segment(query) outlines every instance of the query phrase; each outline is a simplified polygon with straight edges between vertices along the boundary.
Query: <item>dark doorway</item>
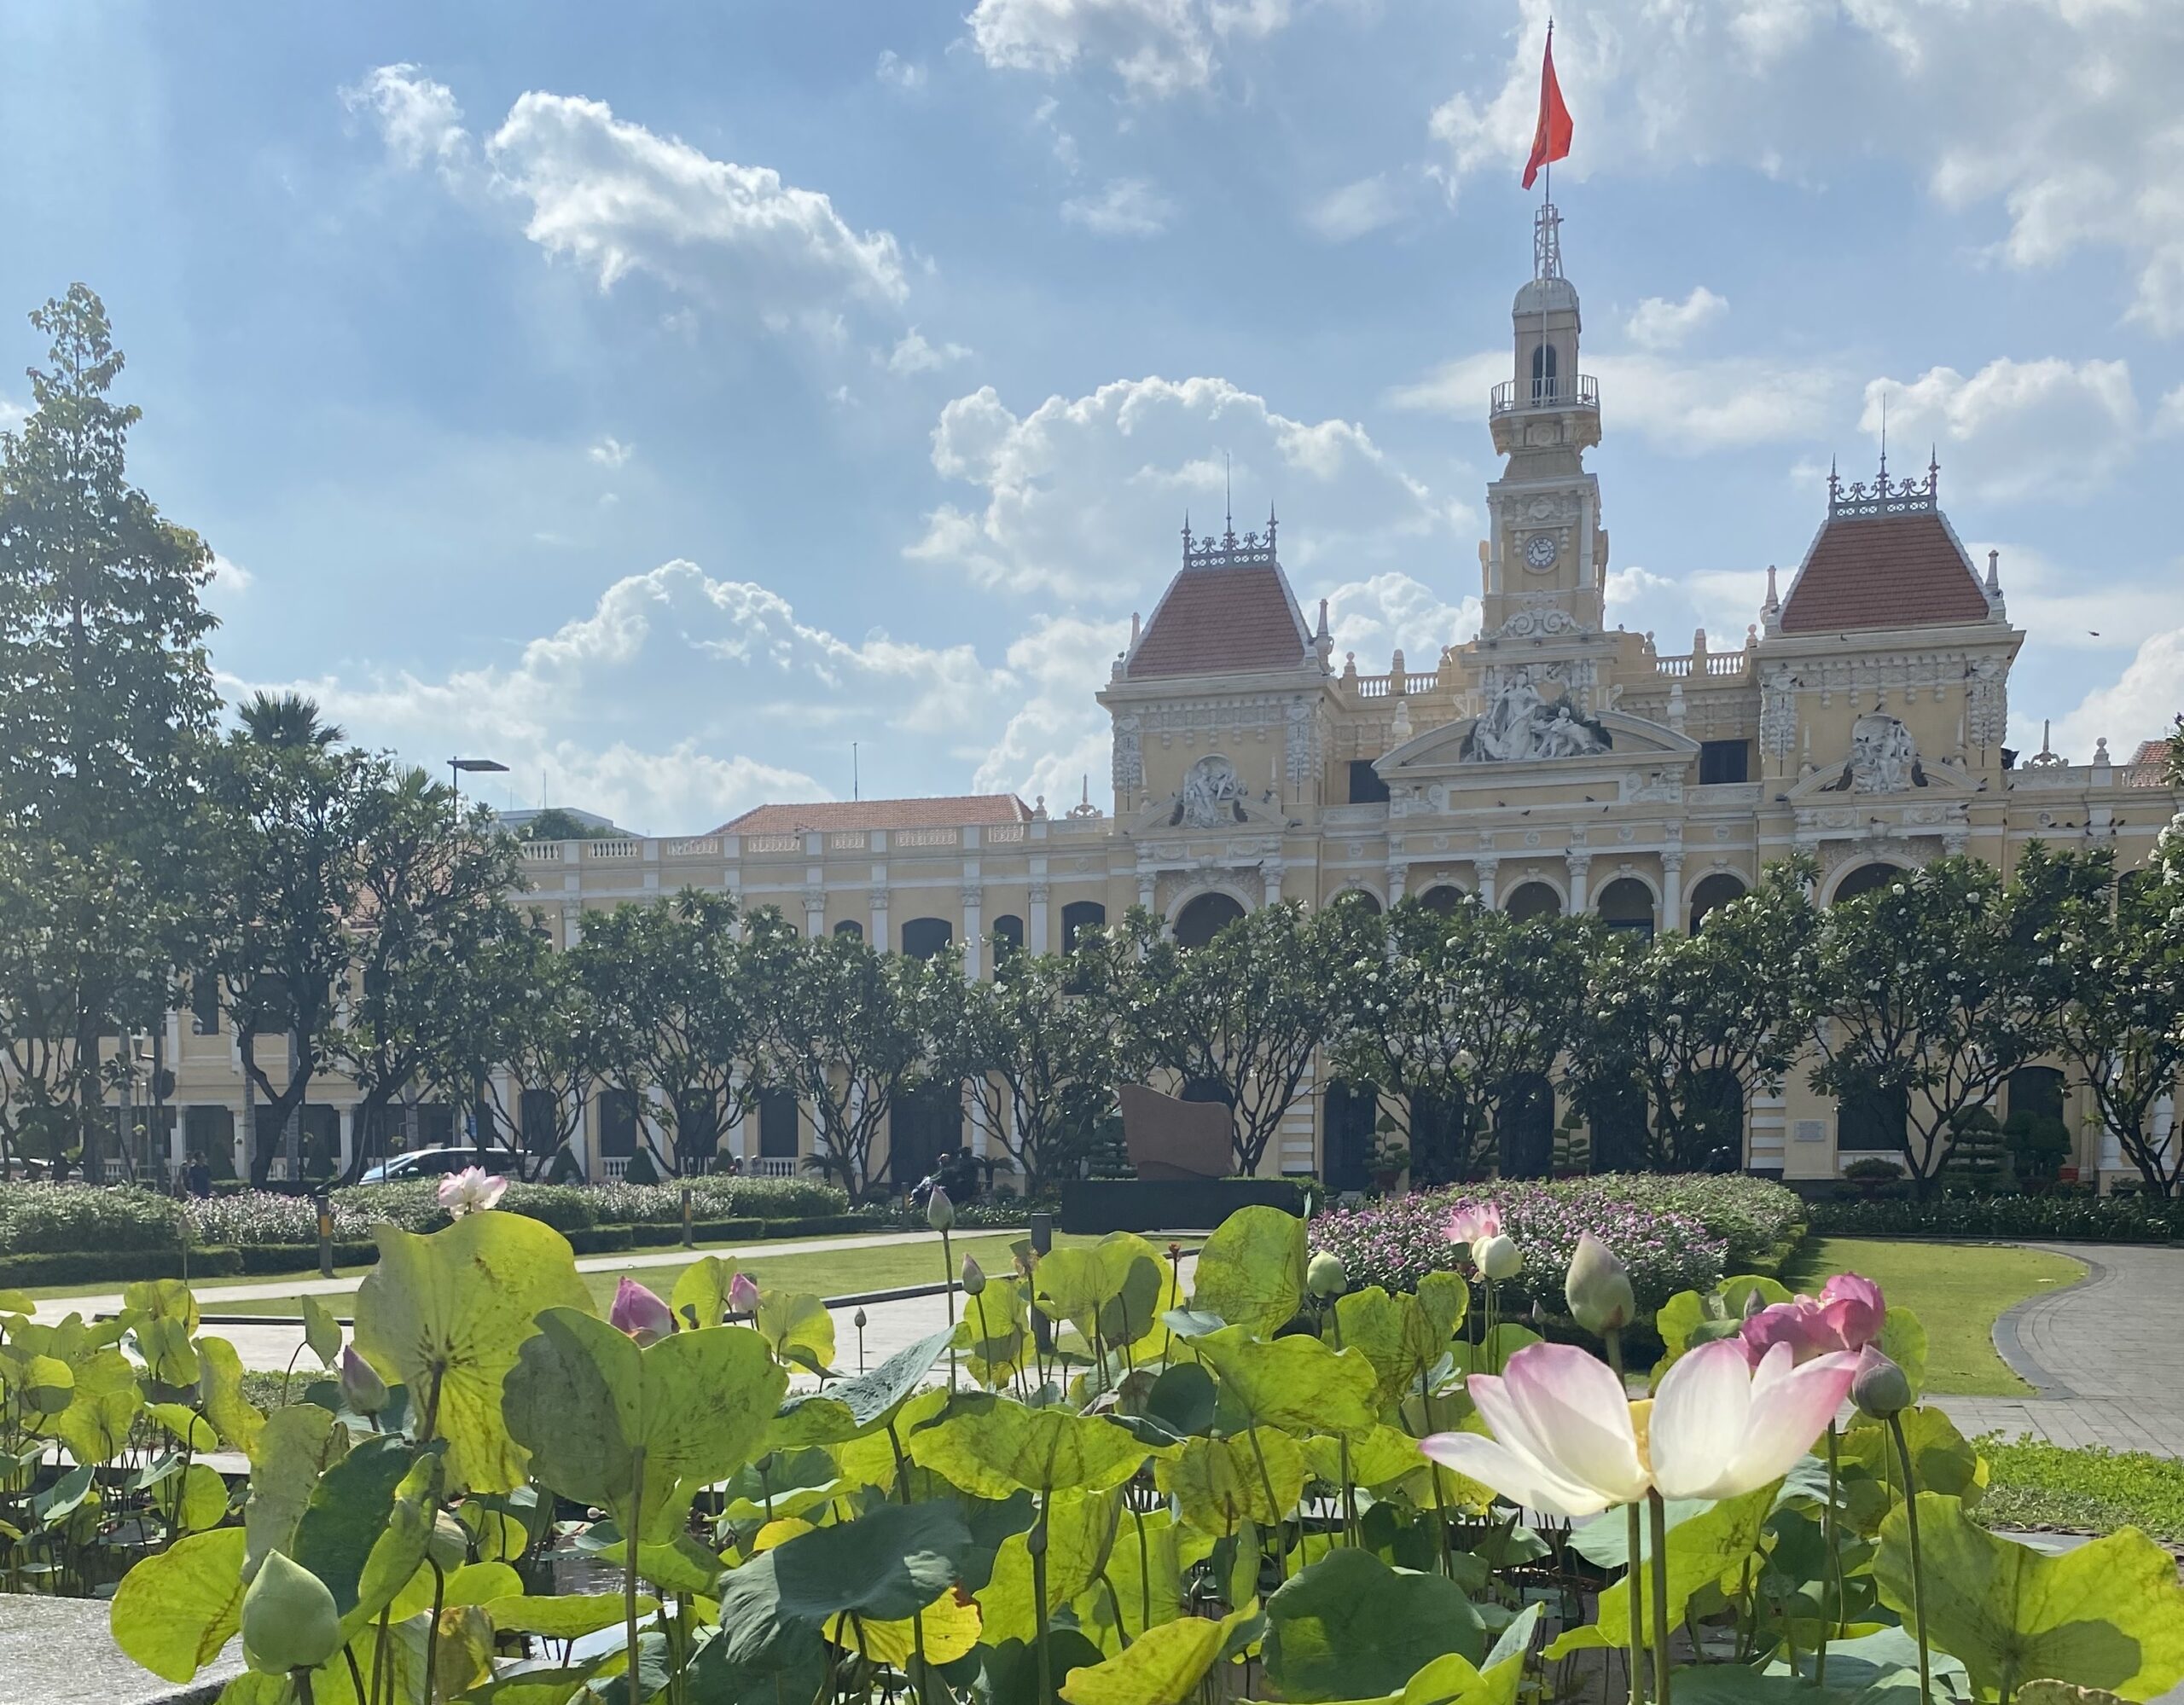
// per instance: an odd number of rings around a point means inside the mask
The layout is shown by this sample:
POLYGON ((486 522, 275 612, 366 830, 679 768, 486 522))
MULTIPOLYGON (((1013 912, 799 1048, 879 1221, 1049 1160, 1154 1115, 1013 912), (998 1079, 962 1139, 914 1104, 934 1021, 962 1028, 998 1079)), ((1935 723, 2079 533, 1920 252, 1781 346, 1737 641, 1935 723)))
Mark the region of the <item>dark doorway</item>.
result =
POLYGON ((1552 1170, 1555 1099, 1552 1084, 1545 1076, 1528 1072, 1512 1079, 1503 1096, 1499 1128, 1502 1175, 1513 1178, 1548 1177, 1552 1170))
POLYGON ((928 1081, 897 1093, 890 1113, 888 1176, 892 1186, 906 1192, 928 1175, 941 1156, 961 1147, 964 1112, 961 1089, 958 1081, 928 1081))
POLYGON ((1504 908, 1510 917, 1520 921, 1560 916, 1563 909, 1561 898, 1554 888, 1545 882, 1535 880, 1522 883, 1512 891, 1504 908))
POLYGON ((1195 896, 1181 909, 1174 925, 1174 937, 1182 948, 1194 948, 1207 946, 1222 930, 1245 916, 1245 908, 1231 896, 1215 892, 1195 896))
POLYGON ((1352 1085, 1339 1079, 1330 1082, 1324 1094, 1323 1160, 1325 1181, 1331 1191, 1362 1191, 1371 1187, 1378 1093, 1372 1085, 1352 1085))

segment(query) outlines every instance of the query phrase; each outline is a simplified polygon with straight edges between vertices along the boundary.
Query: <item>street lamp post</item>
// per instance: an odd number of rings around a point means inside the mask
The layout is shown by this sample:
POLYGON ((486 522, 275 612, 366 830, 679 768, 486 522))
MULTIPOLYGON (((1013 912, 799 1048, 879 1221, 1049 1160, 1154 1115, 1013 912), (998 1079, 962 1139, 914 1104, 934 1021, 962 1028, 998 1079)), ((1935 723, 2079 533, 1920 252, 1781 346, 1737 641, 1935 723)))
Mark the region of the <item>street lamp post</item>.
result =
POLYGON ((460 775, 464 773, 506 773, 509 766, 491 758, 453 757, 447 761, 450 772, 450 780, 458 818, 460 814, 460 775))
MULTIPOLYGON (((479 1164, 484 1164, 484 1136, 477 1122, 478 1103, 482 1098, 484 1072, 481 1066, 473 1080, 469 1107, 462 1111, 460 1121, 455 1116, 456 1110, 450 1110, 450 1143, 467 1134, 479 1164)), ((448 760, 456 818, 460 821, 460 775, 464 773, 505 773, 509 766, 491 758, 452 757, 448 760)))

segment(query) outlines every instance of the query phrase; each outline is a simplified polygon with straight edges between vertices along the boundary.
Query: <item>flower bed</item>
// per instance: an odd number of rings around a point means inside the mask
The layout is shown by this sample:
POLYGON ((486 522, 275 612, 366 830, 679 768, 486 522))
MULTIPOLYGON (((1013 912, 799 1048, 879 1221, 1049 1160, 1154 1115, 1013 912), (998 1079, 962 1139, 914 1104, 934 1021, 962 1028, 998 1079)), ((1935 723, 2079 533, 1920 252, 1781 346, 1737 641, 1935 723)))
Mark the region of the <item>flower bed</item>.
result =
POLYGON ((1323 1215, 1311 1224, 1312 1245, 1339 1256, 1352 1287, 1378 1285, 1392 1290, 1411 1290, 1428 1272, 1468 1268, 1467 1253, 1449 1239, 1447 1223, 1451 1209, 1461 1200, 1492 1200, 1524 1258, 1524 1268, 1511 1286, 1560 1313, 1562 1281, 1581 1233, 1589 1231, 1626 1263, 1641 1309, 1649 1314, 1680 1290, 1710 1290, 1723 1275, 1764 1264, 1769 1256, 1795 1238, 1804 1209, 1792 1192, 1758 1180, 1708 1176, 1604 1175, 1552 1183, 1513 1182, 1393 1198, 1323 1215))

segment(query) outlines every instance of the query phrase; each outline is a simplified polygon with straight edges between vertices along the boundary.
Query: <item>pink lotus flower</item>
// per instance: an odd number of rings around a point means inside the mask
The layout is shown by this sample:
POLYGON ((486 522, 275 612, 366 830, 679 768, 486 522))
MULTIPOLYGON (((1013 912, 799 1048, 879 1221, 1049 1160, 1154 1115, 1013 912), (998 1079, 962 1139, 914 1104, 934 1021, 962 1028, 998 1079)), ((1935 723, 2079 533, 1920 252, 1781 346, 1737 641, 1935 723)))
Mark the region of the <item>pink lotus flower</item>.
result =
POLYGON ((455 1220, 468 1212, 490 1210, 498 1203, 508 1186, 508 1180, 473 1166, 444 1179, 438 1189, 438 1203, 455 1220))
POLYGON ((1482 1239, 1501 1235, 1502 1221, 1498 1205, 1490 1200, 1484 1203, 1467 1201, 1458 1204, 1451 1212, 1447 1221, 1446 1234, 1450 1243, 1471 1246, 1482 1239))
POLYGON ((1800 1296, 1763 1308, 1744 1322, 1740 1333, 1754 1365, 1774 1345, 1786 1345, 1800 1363, 1829 1353, 1861 1350, 1878 1337, 1885 1323, 1885 1307, 1879 1287, 1858 1275, 1844 1274, 1830 1278, 1818 1299, 1800 1296))
POLYGON ((666 1337, 676 1330, 676 1323, 668 1305, 653 1291, 625 1276, 619 1282, 609 1316, 609 1323, 643 1348, 666 1337))
POLYGON ((1581 1519, 1641 1499, 1652 1488, 1671 1499, 1723 1499, 1767 1485, 1805 1454, 1838 1408, 1857 1367, 1857 1357, 1838 1352, 1798 1366, 1786 1345, 1771 1349, 1754 1370, 1738 1342, 1723 1340, 1693 1349, 1663 1375, 1641 1446, 1630 1402, 1611 1369, 1575 1346, 1530 1344, 1512 1356, 1503 1376, 1473 1375, 1467 1388, 1493 1434, 1438 1433, 1420 1441, 1427 1458, 1488 1486, 1514 1503, 1565 1519, 1581 1519))
POLYGON ((736 1314, 748 1316, 754 1315, 760 1303, 759 1288, 749 1276, 739 1272, 733 1275, 729 1290, 728 1299, 730 1311, 736 1314))

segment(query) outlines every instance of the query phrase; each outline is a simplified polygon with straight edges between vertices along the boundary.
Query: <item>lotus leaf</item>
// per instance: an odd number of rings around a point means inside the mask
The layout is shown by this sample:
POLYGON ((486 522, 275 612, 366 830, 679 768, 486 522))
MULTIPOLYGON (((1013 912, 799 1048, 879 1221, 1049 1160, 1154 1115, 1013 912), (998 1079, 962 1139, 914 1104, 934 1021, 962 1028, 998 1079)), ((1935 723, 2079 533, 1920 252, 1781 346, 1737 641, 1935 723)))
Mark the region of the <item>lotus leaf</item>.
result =
POLYGON ((1225 1323, 1269 1335, 1297 1313, 1304 1294, 1308 1251, 1304 1221, 1275 1207, 1252 1204, 1233 1213, 1206 1238, 1195 1263, 1191 1310, 1211 1314, 1225 1323))
POLYGON ((1290 1580, 1266 1602, 1268 1623, 1263 1656, 1269 1676, 1290 1701, 1326 1701, 1396 1691, 1432 1659, 1454 1651, 1475 1664, 1487 1649, 1480 1615, 1455 1583, 1440 1576, 1392 1568, 1366 1551, 1335 1550, 1290 1580))
POLYGON ((1357 1350, 1371 1365, 1378 1380, 1373 1401, 1375 1409, 1384 1408, 1418 1384, 1420 1376, 1438 1360, 1448 1344, 1449 1334, 1438 1331, 1414 1296, 1391 1294, 1374 1285, 1341 1296, 1334 1305, 1334 1341, 1340 1348, 1357 1350))
POLYGON ((912 1459, 973 1495, 998 1499, 1019 1487, 1043 1492, 1080 1488, 1100 1489, 1120 1484, 1135 1474, 1147 1451, 1127 1428, 1103 1418, 1082 1416, 1061 1408, 1030 1409, 1003 1396, 966 1393, 950 1404, 946 1418, 909 1436, 906 1448, 912 1459))
MULTIPOLYGON (((1838 1459, 1843 1473, 1845 1511, 1858 1532, 1870 1537, 1891 1508, 1902 1502, 1903 1493, 1901 1461, 1886 1424, 1861 1417, 1842 1433, 1838 1459)), ((1899 1418, 1912 1456, 1916 1485, 1922 1490, 1959 1499, 1970 1509, 1983 1497, 1989 1476, 1986 1464, 1941 1409, 1924 1406, 1903 1412, 1899 1418)))
POLYGON ((228 1482, 217 1470, 200 1464, 189 1464, 179 1479, 180 1488, 175 1506, 177 1528, 186 1532, 203 1532, 218 1527, 227 1517, 229 1501, 228 1482))
POLYGON ((1435 1358, 1468 1316, 1471 1287, 1461 1275, 1452 1272, 1437 1271, 1420 1276, 1414 1297, 1425 1314, 1436 1340, 1435 1358))
POLYGON ((730 1571, 721 1583, 720 1602, 726 1658, 738 1664, 752 1664, 794 1628, 817 1629, 838 1615, 850 1614, 880 1621, 906 1620, 954 1584, 959 1559, 971 1541, 961 1511, 951 1504, 886 1505, 850 1522, 825 1527, 797 1537, 730 1571))
POLYGON ((775 1450, 799 1445, 837 1443, 880 1426, 919 1389, 926 1375, 946 1352, 951 1333, 944 1329, 909 1346, 866 1373, 834 1383, 824 1391, 793 1395, 781 1405, 765 1441, 775 1450))
POLYGON ((968 1655, 979 1642, 982 1623, 978 1604, 950 1589, 917 1613, 915 1633, 911 1619, 881 1621, 839 1615, 826 1628, 826 1638, 874 1661, 908 1671, 921 1634, 925 1662, 936 1666, 953 1662, 968 1655))
POLYGON ((343 1343, 343 1332, 331 1309, 317 1295, 305 1294, 300 1299, 305 1343, 324 1368, 333 1369, 339 1360, 343 1343))
POLYGON ((735 1273, 731 1264, 717 1256, 706 1256, 685 1268, 677 1280, 669 1300, 671 1310, 684 1329, 701 1329, 720 1325, 728 1315, 729 1289, 735 1273))
POLYGON ((121 1582, 111 1605, 110 1625, 115 1642, 128 1656, 154 1674, 177 1683, 189 1681, 240 1631, 241 1604, 247 1584, 243 1571, 247 1542, 243 1530, 230 1528, 183 1537, 169 1548, 136 1563, 121 1582))
POLYGON ((1224 1650, 1237 1627, 1257 1611, 1256 1604, 1221 1621, 1189 1617, 1156 1627, 1121 1652, 1095 1665, 1072 1669, 1059 1691, 1067 1705, 1177 1705, 1192 1696, 1224 1650))
POLYGON ((1219 1535, 1232 1533, 1241 1520, 1268 1527, 1286 1519, 1294 1510, 1308 1476, 1304 1456, 1295 1440, 1276 1429, 1261 1426, 1240 1435, 1219 1439, 1191 1438, 1183 1444, 1178 1456, 1157 1463, 1156 1477, 1161 1493, 1172 1499, 1183 1520, 1205 1534, 1219 1535))
POLYGON ((197 1341, 200 1363, 200 1403, 204 1414, 231 1448, 253 1455, 265 1417, 243 1396, 241 1363, 231 1343, 218 1337, 203 1337, 197 1341))
POLYGON ((217 1450, 220 1441, 216 1430, 205 1419, 183 1403, 160 1403, 147 1406, 146 1412, 181 1444, 199 1453, 217 1450))
POLYGON ((1304 1462, 1313 1478, 1338 1488, 1345 1482, 1345 1446, 1346 1449, 1348 1483, 1369 1488, 1391 1486, 1419 1472, 1425 1464, 1414 1438, 1399 1429, 1378 1424, 1362 1438, 1347 1441, 1321 1435, 1301 1441, 1304 1462))
POLYGON ((1036 1302, 1050 1319, 1070 1321, 1089 1341, 1096 1339, 1108 1349, 1139 1343, 1154 1329, 1165 1308, 1174 1302, 1170 1270, 1149 1242, 1132 1232, 1114 1232, 1094 1246, 1059 1249, 1041 1258, 1036 1271, 1036 1302))
POLYGON ((43 1428, 67 1446, 78 1463, 104 1463, 119 1453, 128 1444, 132 1427, 145 1406, 135 1370, 125 1355, 114 1348, 100 1348, 83 1357, 73 1368, 73 1386, 67 1405, 43 1428))
POLYGON ((754 1323, 780 1360, 822 1375, 831 1372, 836 1348, 833 1319, 823 1301, 815 1295, 763 1290, 754 1323))
MULTIPOLYGON (((394 1530, 398 1495, 421 1457, 415 1446, 403 1437, 391 1435, 365 1439, 329 1465, 306 1490, 307 1500, 293 1521, 289 1554, 326 1585, 345 1620, 357 1608, 365 1574, 376 1549, 394 1530)), ((415 1556, 388 1591, 406 1582, 423 1557, 421 1536, 415 1556)))
MULTIPOLYGON (((1774 1505, 1778 1482, 1715 1504, 1665 1528, 1667 1619, 1671 1628, 1680 1625, 1693 1595, 1738 1568, 1757 1549, 1764 1523, 1774 1505)), ((1600 1592, 1594 1623, 1565 1631, 1547 1650, 1550 1660, 1589 1647, 1627 1648, 1629 1640, 1629 1580, 1628 1575, 1600 1592)), ((1653 1581, 1649 1571, 1646 1579, 1645 1641, 1650 1650, 1653 1581)))
MULTIPOLYGON (((1090 1587, 1106 1562, 1117 1534, 1120 1505, 1118 1494, 1111 1491, 1069 1491, 1055 1493, 1046 1506, 1046 1614, 1049 1615, 1090 1587)), ((1039 1614, 1028 1533, 1014 1533, 1002 1541, 987 1582, 978 1593, 988 1642, 1035 1636, 1039 1614)))
POLYGON ((1885 1314, 1878 1347, 1901 1367, 1909 1383, 1914 1402, 1922 1395, 1928 1353, 1927 1334, 1914 1313, 1907 1308, 1890 1307, 1885 1314))
POLYGON ((1103 1652, 1110 1656, 1150 1628, 1175 1620, 1187 1612, 1185 1572, 1212 1549, 1210 1536, 1180 1526, 1168 1508, 1143 1512, 1124 1509, 1100 1580, 1077 1599, 1079 1624, 1094 1633, 1103 1652))
POLYGON ((1249 1337, 1240 1326, 1231 1326, 1196 1342, 1195 1349, 1221 1380, 1221 1397, 1251 1424, 1272 1426, 1296 1434, 1323 1433, 1360 1436, 1370 1431, 1377 1417, 1372 1401, 1378 1385, 1374 1368, 1363 1354, 1355 1350, 1335 1351, 1317 1338, 1300 1335, 1265 1341, 1249 1337))
POLYGON ((246 1569, 253 1575, 270 1551, 290 1551, 297 1528, 322 1475, 346 1453, 350 1436, 328 1412, 312 1406, 299 1405, 276 1411, 266 1422, 253 1458, 250 1493, 244 1511, 246 1531, 250 1538, 246 1569))
MULTIPOLYGON (((626 1605, 620 1593, 530 1597, 518 1594, 489 1599, 482 1607, 497 1632, 526 1633, 555 1639, 576 1639, 622 1623, 626 1605)), ((659 1609, 659 1600, 642 1592, 637 1598, 637 1615, 648 1616, 659 1609)))

